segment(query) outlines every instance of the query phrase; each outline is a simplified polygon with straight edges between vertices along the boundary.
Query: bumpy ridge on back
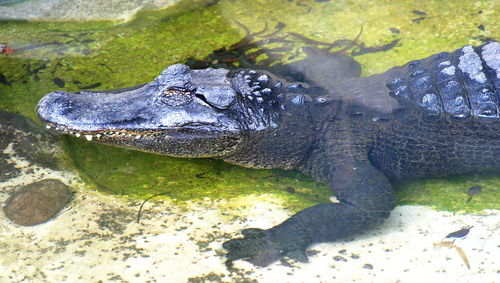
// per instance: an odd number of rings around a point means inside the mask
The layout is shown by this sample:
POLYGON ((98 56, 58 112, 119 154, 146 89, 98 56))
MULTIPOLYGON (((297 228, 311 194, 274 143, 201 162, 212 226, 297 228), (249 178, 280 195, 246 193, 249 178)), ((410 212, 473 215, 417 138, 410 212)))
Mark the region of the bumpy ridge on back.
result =
POLYGON ((412 104, 419 110, 431 115, 444 115, 459 119, 465 119, 471 117, 477 117, 483 120, 489 120, 499 117, 500 83, 500 42, 491 42, 479 47, 466 46, 450 53, 440 53, 423 60, 412 61, 400 69, 397 76, 386 84, 390 91, 390 95, 395 98, 403 104, 412 104))
POLYGON ((278 109, 280 105, 279 101, 284 90, 281 82, 273 80, 270 75, 252 70, 231 71, 228 76, 231 80, 231 85, 238 93, 238 101, 241 105, 240 109, 244 112, 239 114, 247 117, 246 121, 250 123, 249 127, 256 129, 263 129, 269 127, 277 127, 275 120, 279 113, 278 109))

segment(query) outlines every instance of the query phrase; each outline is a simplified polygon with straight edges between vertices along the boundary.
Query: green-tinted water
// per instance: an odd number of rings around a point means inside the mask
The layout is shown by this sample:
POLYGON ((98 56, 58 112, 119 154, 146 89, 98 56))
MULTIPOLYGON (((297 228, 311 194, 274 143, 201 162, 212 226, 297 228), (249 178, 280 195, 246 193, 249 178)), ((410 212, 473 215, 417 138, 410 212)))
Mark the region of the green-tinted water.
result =
MULTIPOLYGON (((201 59, 217 49, 229 46, 243 39, 245 32, 236 22, 240 22, 252 32, 261 31, 266 24, 271 29, 284 22, 285 27, 277 36, 286 32, 294 32, 319 41, 332 42, 341 38, 354 39, 362 28, 359 40, 367 46, 381 46, 397 38, 401 41, 389 51, 365 54, 354 58, 362 64, 364 76, 381 72, 391 67, 441 51, 452 50, 466 44, 479 44, 488 37, 498 39, 500 32, 498 21, 500 12, 495 6, 496 1, 382 1, 244 1, 231 1, 183 1, 174 7, 166 10, 140 13, 131 23, 121 23, 109 21, 91 22, 32 22, 16 21, 0 22, 0 41, 14 48, 14 54, 0 56, 0 108, 21 113, 35 120, 34 106, 43 95, 54 90, 104 89, 125 87, 150 81, 167 65, 185 61, 189 58, 201 59)), ((292 172, 244 169, 213 160, 176 159, 103 146, 67 137, 65 143, 68 155, 89 183, 105 191, 141 197, 167 191, 169 197, 179 200, 207 197, 229 197, 242 194, 259 193, 271 193, 289 199, 288 207, 294 210, 322 201, 327 201, 330 194, 328 189, 299 174, 292 172)), ((400 203, 424 204, 443 209, 471 211, 486 208, 499 208, 500 192, 500 176, 467 176, 445 180, 428 180, 399 185, 400 203), (466 190, 474 184, 483 184, 484 190, 467 204, 466 190)), ((289 54, 282 54, 283 61, 289 61, 289 54)), ((293 61, 306 55, 301 53, 293 61)), ((296 50, 302 50, 298 42, 296 50)), ((279 44, 269 45, 276 48, 279 44)))

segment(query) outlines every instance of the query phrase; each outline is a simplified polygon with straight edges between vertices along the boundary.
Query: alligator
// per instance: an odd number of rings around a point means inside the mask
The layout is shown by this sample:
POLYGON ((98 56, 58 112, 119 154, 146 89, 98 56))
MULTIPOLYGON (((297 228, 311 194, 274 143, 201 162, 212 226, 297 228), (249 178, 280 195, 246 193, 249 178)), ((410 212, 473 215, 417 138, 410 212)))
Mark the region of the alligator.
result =
POLYGON ((485 171, 500 172, 500 43, 493 41, 476 47, 466 46, 451 52, 444 52, 391 69, 383 73, 362 78, 348 77, 322 81, 321 74, 328 75, 328 67, 311 64, 302 64, 321 76, 316 80, 310 78, 309 83, 288 81, 268 71, 252 70, 203 69, 194 70, 183 64, 170 65, 152 81, 132 88, 104 91, 82 91, 74 93, 55 91, 44 96, 36 107, 39 118, 52 131, 106 144, 177 157, 202 158, 209 157, 251 168, 277 168, 298 170, 331 187, 332 195, 329 202, 315 205, 298 212, 280 224, 268 229, 251 228, 243 230, 241 236, 225 242, 227 265, 240 258, 259 266, 266 266, 285 256, 303 262, 308 261, 305 250, 312 243, 329 242, 349 237, 378 225, 388 218, 395 205, 395 195, 392 183, 397 180, 485 171))

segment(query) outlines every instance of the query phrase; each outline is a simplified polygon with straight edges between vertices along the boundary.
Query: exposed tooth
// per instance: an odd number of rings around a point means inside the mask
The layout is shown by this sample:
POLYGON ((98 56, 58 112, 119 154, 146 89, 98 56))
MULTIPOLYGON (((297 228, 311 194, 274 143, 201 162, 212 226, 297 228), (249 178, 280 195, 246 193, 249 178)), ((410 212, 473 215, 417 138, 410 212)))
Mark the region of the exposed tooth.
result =
POLYGON ((139 139, 143 136, 141 135, 135 135, 137 136, 134 138, 139 139))
POLYGON ((91 141, 93 137, 92 135, 85 135, 85 138, 89 141, 91 141))
POLYGON ((97 134, 96 137, 99 138, 103 135, 100 134, 97 134))
POLYGON ((76 137, 80 137, 82 135, 80 133, 76 133, 75 135, 76 137))
POLYGON ((49 125, 44 126, 47 128, 45 129, 50 129, 52 127, 49 125))

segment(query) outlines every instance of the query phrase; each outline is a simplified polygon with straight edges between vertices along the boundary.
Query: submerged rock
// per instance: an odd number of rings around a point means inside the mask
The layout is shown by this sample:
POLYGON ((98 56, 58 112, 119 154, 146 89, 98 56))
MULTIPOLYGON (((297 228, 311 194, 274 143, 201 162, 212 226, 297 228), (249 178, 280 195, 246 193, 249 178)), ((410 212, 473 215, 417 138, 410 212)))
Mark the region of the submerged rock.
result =
POLYGON ((20 225, 30 226, 40 224, 49 220, 55 216, 64 208, 71 198, 71 192, 68 186, 56 179, 47 179, 27 185, 15 192, 8 198, 4 207, 5 215, 14 222, 20 225))
POLYGON ((106 1, 96 0, 30 0, 19 1, 11 0, 5 3, 0 2, 0 19, 29 20, 102 20, 115 20, 113 19, 125 20, 130 18, 138 11, 145 9, 159 9, 167 7, 179 1, 177 0, 110 0, 106 1))

